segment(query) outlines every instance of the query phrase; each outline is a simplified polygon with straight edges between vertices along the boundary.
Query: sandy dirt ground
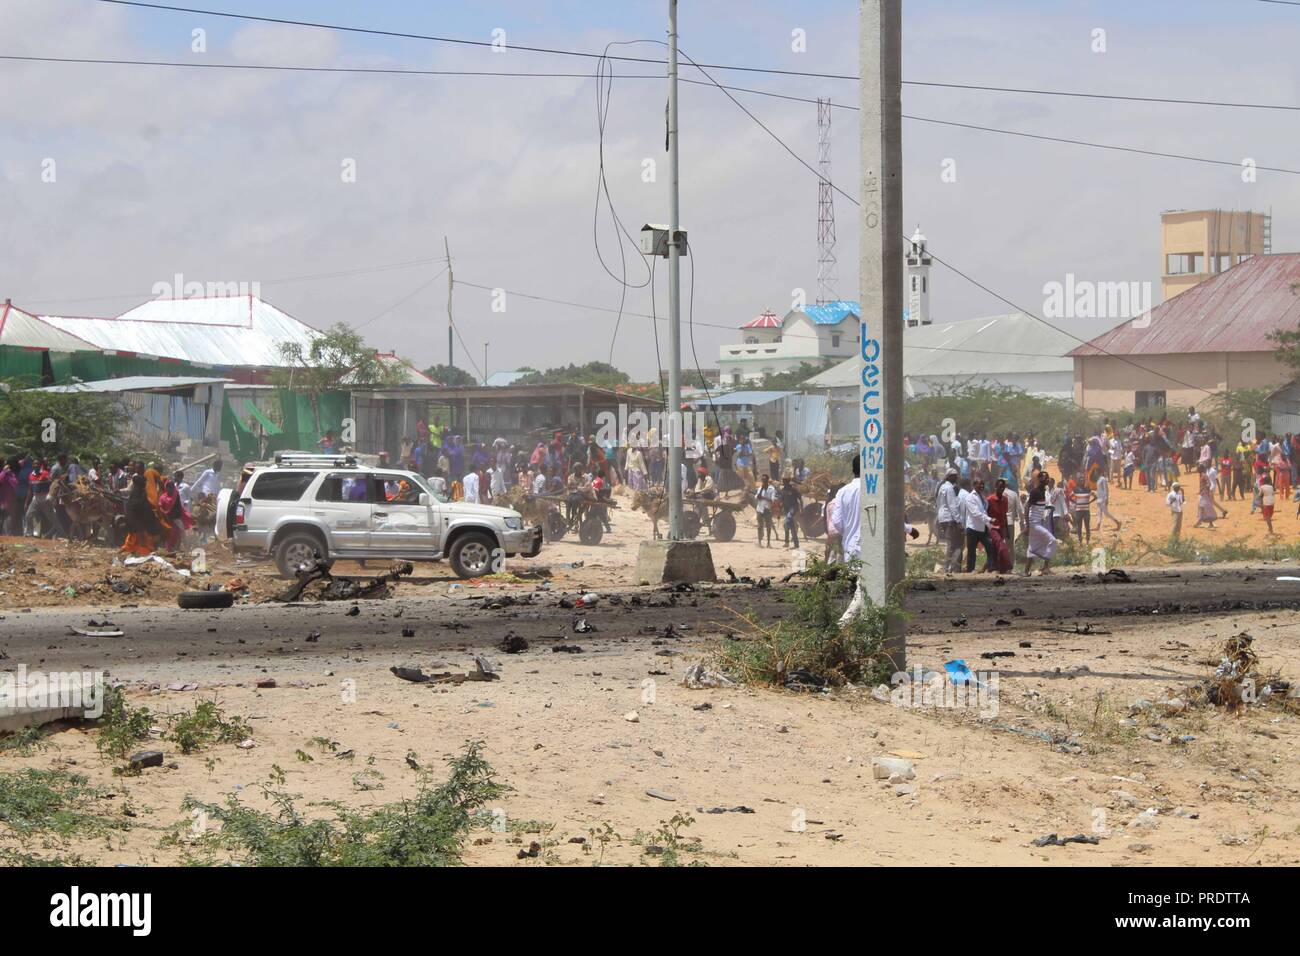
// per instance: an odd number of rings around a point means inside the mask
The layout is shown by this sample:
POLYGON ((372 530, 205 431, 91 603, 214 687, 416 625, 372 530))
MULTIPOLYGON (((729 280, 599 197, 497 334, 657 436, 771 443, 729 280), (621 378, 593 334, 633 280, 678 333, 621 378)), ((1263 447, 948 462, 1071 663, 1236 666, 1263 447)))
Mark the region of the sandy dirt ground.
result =
MULTIPOLYGON (((0 823, 0 843, 39 855, 75 855, 94 863, 175 864, 193 852, 185 797, 218 802, 231 795, 267 810, 258 787, 279 767, 287 790, 318 814, 325 799, 366 807, 412 795, 418 782, 407 755, 440 778, 443 758, 479 738, 500 780, 514 788, 470 839, 465 861, 485 865, 657 864, 658 830, 678 814, 694 819, 680 828, 681 861, 719 865, 1039 864, 1044 865, 1300 865, 1300 723, 1294 701, 1251 707, 1242 715, 1165 704, 1211 672, 1225 639, 1244 630, 1254 635, 1262 669, 1300 677, 1300 593, 1275 578, 1294 569, 1272 566, 1152 569, 1132 586, 1108 586, 1064 572, 1051 579, 943 579, 911 595, 910 663, 934 669, 957 657, 997 679, 997 694, 960 707, 933 708, 873 699, 870 687, 815 693, 751 687, 693 690, 681 685, 686 666, 710 658, 743 609, 769 621, 788 612, 777 587, 720 586, 679 594, 635 586, 631 567, 649 521, 621 511, 613 535, 594 548, 563 541, 529 564, 551 567, 549 582, 456 582, 438 565, 424 567, 389 600, 352 604, 242 605, 224 612, 178 611, 160 583, 143 595, 89 594, 43 607, 38 597, 0 613, 0 667, 106 669, 125 686, 131 705, 174 714, 209 698, 253 727, 251 750, 224 743, 188 756, 158 740, 167 762, 136 777, 115 776, 90 727, 57 728, 37 750, 0 752, 0 773, 27 767, 71 768, 110 791, 102 813, 132 813, 120 834, 91 841, 19 840, 0 823), (401 682, 388 669, 396 664, 457 673, 472 670, 475 653, 485 655, 502 673, 499 682, 432 685, 401 682), (913 763, 915 779, 894 783, 873 779, 872 758, 899 754, 913 763), (67 626, 108 616, 128 633, 117 640, 69 636, 67 626), (575 613, 559 601, 590 589, 602 594, 597 608, 581 613, 597 631, 574 634, 575 613), (1097 845, 1033 847, 1032 840, 1048 834, 1100 836, 1097 845), (506 655, 495 644, 512 631, 529 639, 528 651, 506 655), (556 644, 580 645, 583 653, 554 653, 556 644), (1130 717, 1132 703, 1153 702, 1130 717)), ((715 565, 746 576, 779 576, 791 570, 792 552, 754 547, 751 511, 735 541, 713 547, 715 565)), ((239 574, 257 590, 283 586, 265 570, 216 556, 212 577, 239 574)), ((58 586, 57 562, 39 561, 41 580, 58 586)))

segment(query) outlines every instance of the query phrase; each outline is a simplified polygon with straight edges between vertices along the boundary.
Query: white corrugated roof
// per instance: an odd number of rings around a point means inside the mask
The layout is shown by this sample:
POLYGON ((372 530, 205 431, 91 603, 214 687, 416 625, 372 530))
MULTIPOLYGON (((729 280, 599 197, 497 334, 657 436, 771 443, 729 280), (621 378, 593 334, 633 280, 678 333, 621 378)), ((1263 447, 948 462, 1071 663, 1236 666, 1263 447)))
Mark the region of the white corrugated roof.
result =
POLYGON ((205 365, 247 367, 280 367, 286 364, 280 352, 281 343, 294 342, 307 349, 319 332, 257 297, 248 295, 151 300, 116 318, 41 316, 42 320, 101 349, 178 359, 205 365))
POLYGON ((24 348, 46 349, 57 351, 97 351, 92 344, 46 323, 14 306, 0 302, 0 345, 24 348))
POLYGON ((65 385, 53 386, 32 390, 34 391, 58 393, 97 393, 108 394, 141 391, 178 389, 210 384, 229 383, 233 380, 222 378, 149 376, 126 376, 124 377, 88 382, 76 382, 65 385))
MULTIPOLYGON (((909 376, 970 376, 1040 372, 1073 372, 1073 359, 1066 354, 1078 344, 1077 340, 1024 313, 1014 313, 969 320, 906 328, 904 334, 904 375, 909 376)), ((858 358, 854 356, 804 382, 807 388, 832 388, 851 387, 858 383, 858 358)))

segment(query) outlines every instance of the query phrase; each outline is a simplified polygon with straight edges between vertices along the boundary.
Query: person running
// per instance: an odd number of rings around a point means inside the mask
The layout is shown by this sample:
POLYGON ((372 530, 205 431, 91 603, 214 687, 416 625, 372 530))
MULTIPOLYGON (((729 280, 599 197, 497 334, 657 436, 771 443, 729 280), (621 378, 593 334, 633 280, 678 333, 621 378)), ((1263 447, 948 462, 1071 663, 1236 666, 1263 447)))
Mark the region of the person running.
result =
POLYGON ((1166 498, 1166 504, 1172 515, 1171 541, 1177 542, 1180 537, 1183 515, 1184 497, 1180 482, 1174 481, 1166 498))
POLYGON ((766 531, 766 545, 768 549, 772 547, 771 541, 773 530, 773 505, 777 497, 776 488, 770 484, 769 474, 762 474, 760 480, 760 485, 755 491, 755 505, 758 518, 758 541, 761 548, 764 544, 764 535, 766 531))
POLYGON ((1194 527, 1208 526, 1211 530, 1215 529, 1214 522, 1217 516, 1217 512, 1213 498, 1213 488, 1210 481, 1209 472, 1205 465, 1198 463, 1197 470, 1199 478, 1198 497, 1198 516, 1194 527))
POLYGON ((1261 474, 1259 490, 1261 514, 1267 526, 1269 535, 1275 534, 1273 526, 1273 518, 1275 502, 1275 490, 1269 470, 1265 469, 1261 474))
POLYGON ((1109 481, 1105 475, 1098 479, 1096 490, 1096 500, 1098 509, 1099 532, 1105 519, 1109 519, 1114 523, 1116 532, 1120 531, 1123 524, 1109 510, 1109 481))
POLYGON ((1041 472, 1037 484, 1030 488, 1028 499, 1028 529, 1026 558, 1023 573, 1026 577, 1031 573, 1033 560, 1043 560, 1041 574, 1045 575, 1050 574, 1050 562, 1057 550, 1058 542, 1052 531, 1052 510, 1047 501, 1047 493, 1052 479, 1046 472, 1041 472))

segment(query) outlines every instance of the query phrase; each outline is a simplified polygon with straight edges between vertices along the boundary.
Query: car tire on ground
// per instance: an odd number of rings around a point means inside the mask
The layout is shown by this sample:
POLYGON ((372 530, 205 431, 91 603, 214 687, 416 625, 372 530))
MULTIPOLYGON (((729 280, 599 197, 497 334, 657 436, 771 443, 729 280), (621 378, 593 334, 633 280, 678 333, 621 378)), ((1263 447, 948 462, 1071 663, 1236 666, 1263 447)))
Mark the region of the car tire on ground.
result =
POLYGON ((234 593, 230 591, 183 591, 178 594, 177 601, 179 607, 183 609, 216 609, 231 607, 234 601, 234 593))
POLYGON ((467 532, 456 539, 450 550, 449 559, 453 571, 461 578, 473 578, 492 573, 493 554, 497 547, 495 540, 482 532, 467 532))
POLYGON ((316 555, 327 559, 327 548, 318 535, 304 531, 291 531, 283 536, 276 544, 274 558, 278 569, 281 575, 288 578, 297 578, 297 568, 305 563, 309 564, 314 560, 316 555))
POLYGON ((579 528, 579 538, 582 544, 591 546, 598 545, 602 539, 604 531, 600 516, 594 513, 589 513, 582 521, 579 528))
POLYGON ((737 529, 735 517, 730 513, 720 510, 711 521, 711 532, 715 540, 722 542, 727 542, 733 539, 737 529))

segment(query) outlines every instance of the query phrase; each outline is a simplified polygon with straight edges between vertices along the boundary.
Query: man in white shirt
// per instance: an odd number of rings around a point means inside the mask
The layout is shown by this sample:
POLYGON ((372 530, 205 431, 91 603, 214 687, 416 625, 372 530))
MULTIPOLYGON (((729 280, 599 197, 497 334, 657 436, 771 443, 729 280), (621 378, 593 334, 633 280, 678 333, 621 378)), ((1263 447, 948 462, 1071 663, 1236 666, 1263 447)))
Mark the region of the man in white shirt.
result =
POLYGON ((939 537, 945 544, 946 550, 944 568, 946 573, 956 573, 960 571, 964 544, 964 521, 958 513, 958 472, 951 468, 936 492, 936 524, 939 537))
POLYGON ((1180 483, 1174 481, 1166 498, 1166 503, 1172 513, 1173 521, 1171 532, 1172 541, 1178 541, 1180 536, 1182 522, 1184 498, 1180 483))
POLYGON ((504 475, 504 469, 499 466, 489 468, 488 473, 490 494, 494 497, 498 495, 504 495, 506 491, 504 475))
POLYGON ((475 504, 480 503, 479 490, 480 492, 480 483, 479 474, 475 471, 471 470, 464 475, 463 484, 463 490, 464 496, 463 500, 467 503, 475 504))
POLYGON ((861 499, 861 466, 860 455, 853 458, 853 478, 839 489, 836 495, 833 508, 834 518, 834 525, 841 537, 841 547, 843 558, 846 562, 858 556, 860 547, 861 499))
POLYGON ((183 506, 187 511, 190 510, 192 497, 192 486, 184 480, 184 471, 177 471, 174 476, 179 498, 183 506))
POLYGON ((543 494, 546 484, 546 476, 544 471, 539 470, 533 479, 532 484, 532 494, 537 495, 543 494))
POLYGON ((221 489, 221 483, 219 475, 222 468, 222 463, 221 459, 215 459, 211 466, 203 471, 197 481, 191 486, 191 495, 217 495, 221 489))
POLYGON ((777 496, 776 488, 770 484, 770 476, 765 473, 760 476, 760 485, 755 491, 755 505, 758 518, 758 540, 761 548, 764 544, 764 534, 766 530, 766 546, 772 548, 771 539, 774 524, 773 517, 773 505, 777 496))
POLYGON ((966 572, 973 573, 976 561, 976 544, 982 544, 985 552, 986 560, 985 574, 995 569, 995 560, 992 553, 991 542, 988 532, 989 520, 986 503, 983 496, 984 484, 983 479, 975 479, 970 489, 962 500, 962 511, 965 529, 965 543, 967 555, 966 572))

